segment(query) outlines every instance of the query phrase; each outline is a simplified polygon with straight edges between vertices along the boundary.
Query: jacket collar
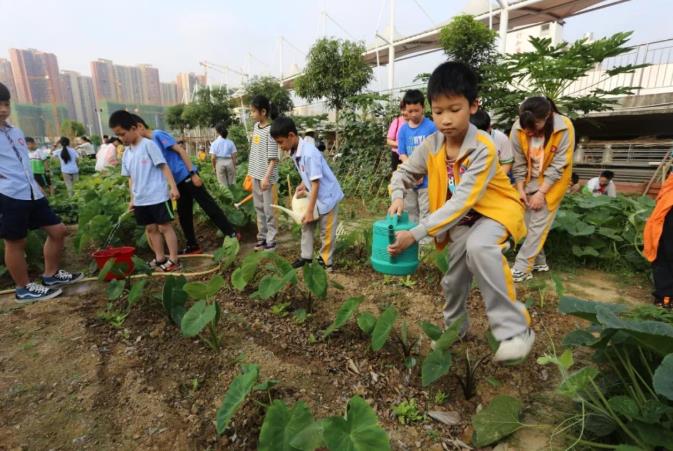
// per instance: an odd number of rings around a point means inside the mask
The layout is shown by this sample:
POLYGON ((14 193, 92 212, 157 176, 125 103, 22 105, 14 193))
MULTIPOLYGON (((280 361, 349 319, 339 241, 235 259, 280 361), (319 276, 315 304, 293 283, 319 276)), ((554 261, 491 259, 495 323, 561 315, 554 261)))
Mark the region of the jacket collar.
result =
MULTIPOLYGON (((478 144, 477 138, 479 131, 473 124, 469 124, 467 132, 464 138, 458 154, 457 160, 462 160, 468 155, 472 153, 477 148, 478 144)), ((446 144, 446 140, 443 134, 438 131, 437 134, 439 142, 436 148, 439 149, 443 149, 446 144)))

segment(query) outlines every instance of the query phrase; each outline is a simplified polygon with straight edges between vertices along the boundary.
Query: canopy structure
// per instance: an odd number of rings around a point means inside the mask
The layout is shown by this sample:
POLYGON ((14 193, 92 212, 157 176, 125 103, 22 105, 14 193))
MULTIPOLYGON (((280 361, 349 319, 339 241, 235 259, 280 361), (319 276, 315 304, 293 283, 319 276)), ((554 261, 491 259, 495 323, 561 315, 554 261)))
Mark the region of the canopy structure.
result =
MULTIPOLYGON (((477 0, 470 3, 467 12, 474 15, 477 19, 499 30, 500 36, 500 50, 504 52, 504 46, 507 33, 515 30, 550 22, 561 22, 570 17, 604 8, 628 1, 629 0, 496 0, 498 4, 494 9, 491 0, 477 0)), ((394 62, 426 53, 433 52, 441 48, 439 41, 440 31, 449 22, 447 21, 432 29, 413 35, 393 40, 392 44, 383 36, 377 34, 378 42, 387 41, 379 45, 369 48, 364 54, 365 61, 373 66, 380 65, 387 65, 389 61, 393 62, 389 67, 388 88, 393 90, 394 72, 394 62)), ((282 80, 283 86, 292 89, 294 80, 301 74, 296 74, 282 80)), ((388 28, 394 31, 394 14, 391 14, 391 23, 388 28)))

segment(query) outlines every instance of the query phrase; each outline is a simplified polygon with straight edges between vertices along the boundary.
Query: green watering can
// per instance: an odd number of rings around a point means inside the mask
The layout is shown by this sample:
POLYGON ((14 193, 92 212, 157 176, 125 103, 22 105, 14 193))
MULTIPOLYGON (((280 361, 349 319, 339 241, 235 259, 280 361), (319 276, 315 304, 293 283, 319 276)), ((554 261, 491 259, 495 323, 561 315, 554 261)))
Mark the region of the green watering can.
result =
POLYGON ((396 237, 396 232, 409 230, 417 225, 409 221, 407 212, 403 212, 400 216, 396 215, 390 216, 388 214, 384 220, 380 220, 374 223, 373 228, 372 249, 370 261, 374 270, 381 273, 389 275, 409 275, 414 273, 419 266, 418 251, 418 243, 415 243, 400 254, 393 257, 388 252, 387 247, 395 241, 396 237))

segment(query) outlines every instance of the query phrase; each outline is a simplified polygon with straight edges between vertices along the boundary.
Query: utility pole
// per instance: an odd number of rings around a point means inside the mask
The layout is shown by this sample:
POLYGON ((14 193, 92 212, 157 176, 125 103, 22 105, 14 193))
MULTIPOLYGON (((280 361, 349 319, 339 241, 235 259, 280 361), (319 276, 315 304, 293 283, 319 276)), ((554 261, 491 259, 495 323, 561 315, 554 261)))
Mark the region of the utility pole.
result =
POLYGON ((388 86, 391 95, 393 94, 395 73, 395 63, 394 65, 395 57, 394 37, 395 23, 395 0, 390 0, 389 36, 388 67, 388 86))

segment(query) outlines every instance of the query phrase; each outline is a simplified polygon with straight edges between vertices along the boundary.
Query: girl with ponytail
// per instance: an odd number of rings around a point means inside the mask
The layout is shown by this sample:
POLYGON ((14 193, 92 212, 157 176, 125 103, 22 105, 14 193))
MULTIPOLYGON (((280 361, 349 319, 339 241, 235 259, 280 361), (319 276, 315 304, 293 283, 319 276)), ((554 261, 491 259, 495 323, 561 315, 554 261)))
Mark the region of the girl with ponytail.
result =
POLYGON ((74 192, 73 184, 79 180, 79 170, 77 162, 79 155, 75 150, 70 147, 70 140, 66 137, 62 137, 59 141, 60 149, 56 151, 56 155, 59 159, 63 179, 69 196, 72 196, 74 192))

